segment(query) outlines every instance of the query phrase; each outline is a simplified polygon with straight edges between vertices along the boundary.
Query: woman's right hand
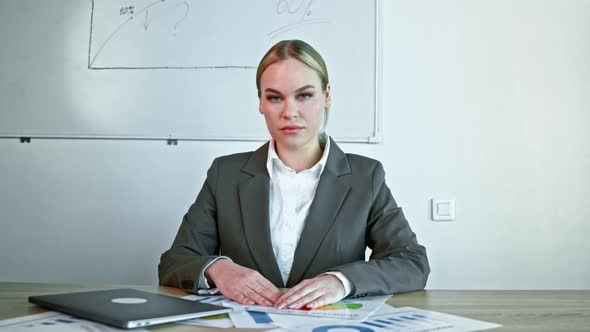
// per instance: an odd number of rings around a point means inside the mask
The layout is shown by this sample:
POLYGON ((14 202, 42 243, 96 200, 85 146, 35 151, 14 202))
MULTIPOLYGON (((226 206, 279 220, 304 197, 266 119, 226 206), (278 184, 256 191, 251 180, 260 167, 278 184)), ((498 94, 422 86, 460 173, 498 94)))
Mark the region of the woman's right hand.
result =
POLYGON ((207 268, 205 275, 208 280, 212 281, 221 293, 225 296, 243 305, 250 305, 257 304, 271 307, 282 294, 278 288, 268 280, 261 275, 258 271, 241 266, 227 259, 219 259, 207 268))

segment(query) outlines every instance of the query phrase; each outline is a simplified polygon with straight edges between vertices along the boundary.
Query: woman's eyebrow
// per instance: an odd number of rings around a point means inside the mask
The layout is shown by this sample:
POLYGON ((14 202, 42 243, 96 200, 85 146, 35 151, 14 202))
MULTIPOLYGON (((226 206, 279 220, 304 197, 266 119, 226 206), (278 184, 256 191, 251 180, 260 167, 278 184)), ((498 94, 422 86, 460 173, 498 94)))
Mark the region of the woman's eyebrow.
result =
POLYGON ((313 85, 309 84, 307 85, 306 85, 297 89, 295 92, 299 92, 310 88, 315 88, 315 86, 313 85))
POLYGON ((274 89, 270 88, 267 88, 263 91, 268 92, 274 93, 278 94, 282 94, 280 92, 274 89))
MULTIPOLYGON (((307 89, 315 89, 315 86, 310 84, 303 86, 295 90, 296 94, 297 93, 307 89)), ((263 91, 266 92, 278 94, 281 94, 281 92, 272 88, 267 88, 263 91)))

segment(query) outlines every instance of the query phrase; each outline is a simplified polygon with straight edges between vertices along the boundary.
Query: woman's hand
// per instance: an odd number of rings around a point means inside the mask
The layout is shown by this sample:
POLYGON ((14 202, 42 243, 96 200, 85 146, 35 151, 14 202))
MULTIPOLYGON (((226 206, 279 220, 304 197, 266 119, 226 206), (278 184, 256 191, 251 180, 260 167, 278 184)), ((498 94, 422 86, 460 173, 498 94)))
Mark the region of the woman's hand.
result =
POLYGON ((282 294, 280 290, 258 272, 254 270, 238 265, 227 259, 219 259, 210 266, 205 272, 207 279, 211 280, 223 295, 243 305, 250 305, 257 304, 267 306, 273 305, 282 294))
POLYGON ((337 302, 345 297, 345 292, 343 284, 336 276, 330 274, 326 274, 310 279, 304 280, 289 290, 276 300, 274 307, 280 309, 284 308, 297 309, 304 307, 309 308, 316 308, 325 305, 337 302))

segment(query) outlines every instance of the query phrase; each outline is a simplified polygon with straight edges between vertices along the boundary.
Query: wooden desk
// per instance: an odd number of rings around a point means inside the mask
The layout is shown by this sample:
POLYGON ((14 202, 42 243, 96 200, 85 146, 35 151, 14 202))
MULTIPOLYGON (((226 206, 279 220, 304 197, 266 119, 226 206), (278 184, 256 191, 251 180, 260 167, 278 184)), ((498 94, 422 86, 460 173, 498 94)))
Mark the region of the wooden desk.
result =
MULTIPOLYGON (((590 290, 576 291, 452 291, 430 290, 396 295, 387 302, 394 307, 409 306, 452 314, 502 324, 502 328, 490 330, 491 331, 590 331, 590 290)), ((115 285, 73 285, 51 284, 15 283, 0 282, 0 320, 25 315, 44 312, 44 309, 28 303, 27 296, 66 292, 85 291, 129 287, 176 296, 188 295, 184 291, 168 287, 115 285)), ((170 324, 149 329, 156 331, 228 331, 237 329, 218 329, 170 324)))

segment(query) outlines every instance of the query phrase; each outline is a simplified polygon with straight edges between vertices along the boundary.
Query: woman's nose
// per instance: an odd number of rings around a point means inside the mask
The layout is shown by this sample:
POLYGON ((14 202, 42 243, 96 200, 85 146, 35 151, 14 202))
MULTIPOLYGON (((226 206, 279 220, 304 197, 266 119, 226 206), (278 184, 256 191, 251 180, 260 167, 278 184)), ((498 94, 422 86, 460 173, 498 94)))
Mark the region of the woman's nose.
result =
POLYGON ((283 117, 288 118, 297 117, 298 115, 298 111, 296 103, 292 101, 286 101, 283 106, 282 115, 283 117))

